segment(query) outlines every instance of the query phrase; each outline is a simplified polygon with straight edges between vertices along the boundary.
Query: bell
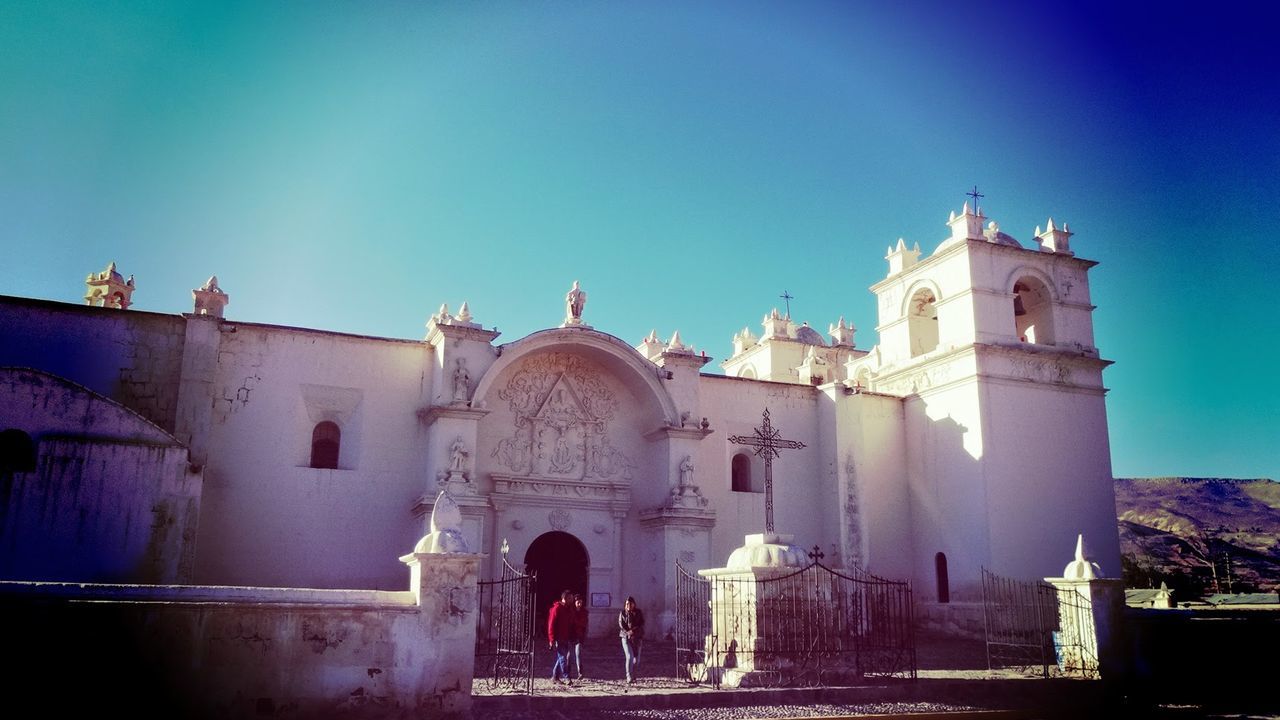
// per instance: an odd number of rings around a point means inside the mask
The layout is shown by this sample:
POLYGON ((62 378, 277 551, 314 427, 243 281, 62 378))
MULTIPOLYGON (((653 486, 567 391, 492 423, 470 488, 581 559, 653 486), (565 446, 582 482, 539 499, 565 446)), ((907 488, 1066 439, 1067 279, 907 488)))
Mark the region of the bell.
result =
POLYGON ((1015 316, 1024 316, 1026 313, 1023 303, 1022 297, 1020 294, 1015 296, 1014 301, 1014 312, 1015 316))

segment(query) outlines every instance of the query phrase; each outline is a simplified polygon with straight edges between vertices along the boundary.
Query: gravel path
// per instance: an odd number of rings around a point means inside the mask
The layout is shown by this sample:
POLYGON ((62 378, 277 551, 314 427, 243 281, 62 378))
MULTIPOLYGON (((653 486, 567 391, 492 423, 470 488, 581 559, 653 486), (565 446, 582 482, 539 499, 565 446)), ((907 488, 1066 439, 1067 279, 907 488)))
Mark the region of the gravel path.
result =
POLYGON ((969 707, 931 703, 876 703, 872 704, 848 705, 819 704, 815 705, 775 705, 716 708, 643 710, 561 711, 553 710, 530 712, 507 712, 485 713, 486 720, 587 720, 594 718, 684 720, 749 720, 769 718, 784 718, 911 714, 955 712, 978 709, 969 707))

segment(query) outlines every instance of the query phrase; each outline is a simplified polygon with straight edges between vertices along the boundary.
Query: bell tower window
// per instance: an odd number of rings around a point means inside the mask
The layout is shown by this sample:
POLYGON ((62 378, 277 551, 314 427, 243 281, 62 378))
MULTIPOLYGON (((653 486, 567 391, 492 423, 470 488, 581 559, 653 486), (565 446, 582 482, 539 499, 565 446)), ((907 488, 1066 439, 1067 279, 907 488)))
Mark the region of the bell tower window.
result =
POLYGON ((938 344, 939 334, 935 294, 930 289, 922 288, 913 295, 908 306, 908 325, 911 357, 922 355, 935 349, 938 344))
POLYGON ((1032 344, 1050 345, 1054 343, 1052 304, 1049 288, 1040 280, 1033 276, 1025 276, 1016 281, 1013 287, 1014 300, 1013 307, 1016 332, 1020 341, 1032 344))

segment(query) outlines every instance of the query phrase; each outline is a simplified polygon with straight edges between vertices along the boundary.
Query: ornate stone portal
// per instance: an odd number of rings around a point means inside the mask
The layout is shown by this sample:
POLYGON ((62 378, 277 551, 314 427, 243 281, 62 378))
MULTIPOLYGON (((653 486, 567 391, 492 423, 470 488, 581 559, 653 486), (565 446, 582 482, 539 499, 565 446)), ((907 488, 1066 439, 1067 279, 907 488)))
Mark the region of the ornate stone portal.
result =
POLYGON ((499 441, 492 455, 511 475, 570 479, 629 480, 635 462, 610 441, 610 426, 619 407, 618 399, 595 367, 578 356, 564 353, 549 353, 527 359, 498 394, 514 416, 513 433, 499 441))

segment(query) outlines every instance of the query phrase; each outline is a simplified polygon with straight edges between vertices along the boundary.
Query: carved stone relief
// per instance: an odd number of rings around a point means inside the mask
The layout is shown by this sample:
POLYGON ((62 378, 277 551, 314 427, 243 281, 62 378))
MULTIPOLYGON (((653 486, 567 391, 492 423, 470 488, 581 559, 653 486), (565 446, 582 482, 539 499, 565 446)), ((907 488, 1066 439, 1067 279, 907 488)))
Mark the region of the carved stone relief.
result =
POLYGON ((548 515, 548 520, 549 524, 553 529, 563 531, 568 529, 572 523, 572 517, 570 513, 563 509, 554 509, 548 515))
POLYGON ((856 465, 851 453, 845 458, 844 467, 846 489, 843 525, 844 531, 844 542, 848 561, 855 565, 860 565, 862 561, 862 523, 860 515, 860 490, 856 473, 856 465))
POLYGON ((1015 358, 1012 362, 1012 372, 1017 377, 1039 382, 1058 383, 1071 383, 1071 369, 1064 361, 1039 358, 1015 358))
POLYGON ((548 353, 525 360, 498 394, 514 415, 512 433, 498 442, 492 455, 501 465, 516 474, 567 478, 629 479, 634 462, 611 442, 609 432, 620 403, 598 369, 578 356, 565 353, 548 353))

